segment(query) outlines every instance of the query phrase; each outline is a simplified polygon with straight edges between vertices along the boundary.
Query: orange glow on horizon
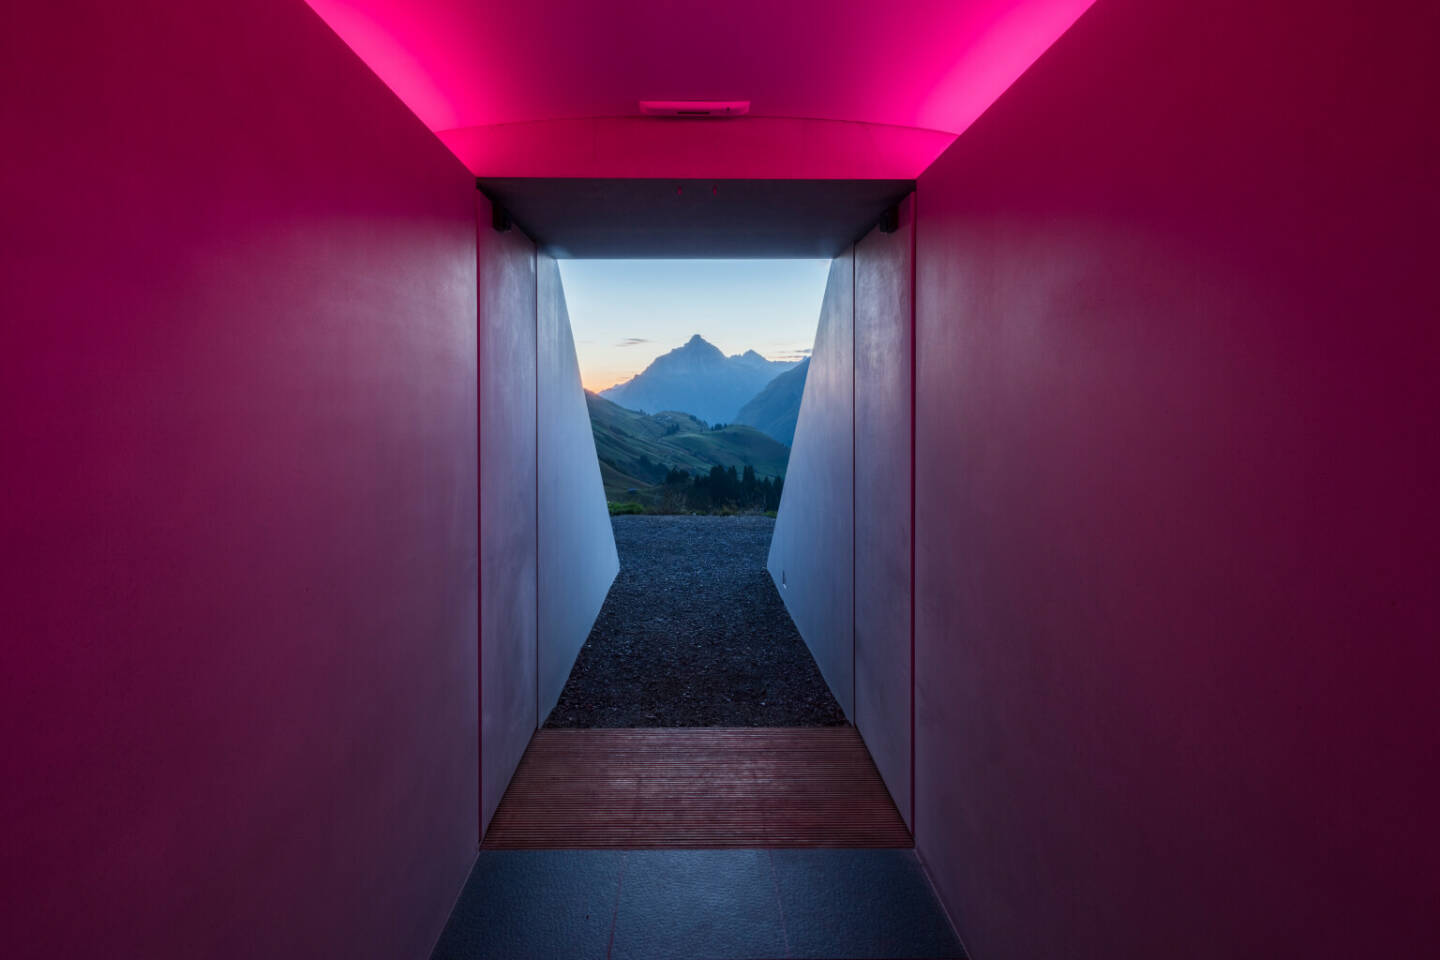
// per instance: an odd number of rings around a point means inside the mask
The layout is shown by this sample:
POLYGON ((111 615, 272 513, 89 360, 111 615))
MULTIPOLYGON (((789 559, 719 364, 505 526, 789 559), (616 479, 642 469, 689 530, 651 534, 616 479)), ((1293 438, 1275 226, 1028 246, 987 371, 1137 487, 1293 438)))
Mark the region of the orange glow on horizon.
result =
POLYGON ((608 389, 628 380, 639 373, 640 369, 625 371, 606 370, 596 371, 587 371, 582 368, 581 373, 582 385, 585 390, 595 393, 608 389))

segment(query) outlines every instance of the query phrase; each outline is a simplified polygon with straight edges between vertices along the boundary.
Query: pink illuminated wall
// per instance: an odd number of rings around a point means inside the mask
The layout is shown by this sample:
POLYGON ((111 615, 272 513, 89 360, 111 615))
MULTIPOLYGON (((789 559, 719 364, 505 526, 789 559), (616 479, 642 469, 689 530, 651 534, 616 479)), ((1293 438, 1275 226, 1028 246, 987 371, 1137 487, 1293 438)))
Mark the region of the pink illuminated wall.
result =
POLYGON ((10 958, 101 956, 163 958, 419 957, 427 955, 473 860, 477 841, 476 263, 473 179, 303 3, 275 0, 232 5, 138 2, 21 4, 7 8, 0 60, 7 148, 0 174, 0 543, 3 549, 0 706, 1 953, 10 958))
POLYGON ((1352 2, 1161 4, 1141 0, 1102 0, 919 180, 917 199, 917 843, 973 955, 988 960, 1241 957, 1404 957, 1434 952, 1440 742, 1437 451, 1437 136, 1434 122, 1436 6, 1417 2, 1380 7, 1352 2))

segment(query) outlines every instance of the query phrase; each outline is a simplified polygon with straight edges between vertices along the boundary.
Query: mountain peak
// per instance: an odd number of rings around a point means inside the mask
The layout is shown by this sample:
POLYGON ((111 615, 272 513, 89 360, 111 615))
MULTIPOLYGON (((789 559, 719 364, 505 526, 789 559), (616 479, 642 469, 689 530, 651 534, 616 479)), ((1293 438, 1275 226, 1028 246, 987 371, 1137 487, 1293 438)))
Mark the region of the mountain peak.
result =
POLYGON ((681 346, 673 349, 656 361, 663 365, 668 362, 682 361, 688 363, 713 363, 723 361, 725 354, 699 334, 695 334, 681 346), (672 358, 666 362, 666 357, 672 358))
POLYGON ((699 334, 694 334, 687 342, 654 359, 647 368, 630 380, 602 392, 604 398, 633 410, 675 410, 690 414, 709 423, 728 423, 741 407, 779 373, 791 368, 793 364, 767 361, 758 351, 750 350, 741 355, 728 356, 699 334))
POLYGON ((769 371, 772 376, 786 368, 787 364, 771 362, 753 348, 741 354, 734 355, 728 359, 736 363, 752 369, 769 371))

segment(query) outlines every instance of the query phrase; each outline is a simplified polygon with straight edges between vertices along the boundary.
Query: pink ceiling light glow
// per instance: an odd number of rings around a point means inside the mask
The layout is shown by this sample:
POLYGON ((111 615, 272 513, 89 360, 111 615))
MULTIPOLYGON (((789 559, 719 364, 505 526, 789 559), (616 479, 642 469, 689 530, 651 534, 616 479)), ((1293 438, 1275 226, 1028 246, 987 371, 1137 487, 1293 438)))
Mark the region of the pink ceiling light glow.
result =
POLYGON ((476 3, 463 0, 309 0, 310 4, 396 94, 478 174, 500 176, 916 176, 1088 8, 1093 0, 828 0, 736 0, 723 4, 678 0, 634 0, 620 5, 566 0, 536 3, 476 3), (733 122, 742 132, 702 120, 636 119, 638 101, 649 100, 752 100, 751 116, 733 122))

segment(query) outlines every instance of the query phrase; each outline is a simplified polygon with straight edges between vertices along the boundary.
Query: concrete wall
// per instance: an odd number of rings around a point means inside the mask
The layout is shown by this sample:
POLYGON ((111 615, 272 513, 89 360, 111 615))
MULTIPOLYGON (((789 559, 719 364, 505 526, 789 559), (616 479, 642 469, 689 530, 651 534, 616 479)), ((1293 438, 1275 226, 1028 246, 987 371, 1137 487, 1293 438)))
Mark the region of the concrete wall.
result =
POLYGON ((919 180, 917 254, 917 842, 975 958, 1413 956, 1433 952, 1440 710, 1437 706, 1437 410, 1436 164, 1437 14, 1434 4, 1270 3, 1153 4, 1147 0, 1102 0, 919 180))
POLYGON ((477 840, 475 227, 472 178, 303 4, 279 0, 232 4, 136 3, 10 4, 0 34, 0 87, 8 148, 0 172, 0 557, 0 652, 0 832, 0 942, 7 957, 422 957, 430 950, 473 859, 477 840))
POLYGON ((535 246, 518 228, 502 233, 492 230, 490 202, 477 192, 479 312, 478 317, 479 369, 480 595, 481 831, 487 826, 538 723, 537 452, 537 267, 535 246))
POLYGON ((912 539, 911 535, 913 254, 915 198, 913 194, 901 204, 899 229, 889 235, 874 229, 854 246, 854 394, 855 580, 854 603, 855 686, 854 721, 907 824, 911 819, 911 733, 912 719, 911 604, 912 539))
POLYGON ((538 625, 539 713, 542 723, 556 702, 620 566, 602 482, 558 265, 550 256, 540 254, 538 264, 538 521, 538 584, 540 603, 538 625))
POLYGON ((842 709, 853 720, 854 694, 853 597, 853 384, 854 254, 847 252, 833 261, 825 290, 813 352, 767 566, 787 608, 842 709))
POLYGON ((889 235, 874 229, 831 267, 768 565, 782 597, 838 702, 861 734, 906 822, 912 813, 911 620, 912 314, 914 196, 902 202, 900 229, 889 235))

